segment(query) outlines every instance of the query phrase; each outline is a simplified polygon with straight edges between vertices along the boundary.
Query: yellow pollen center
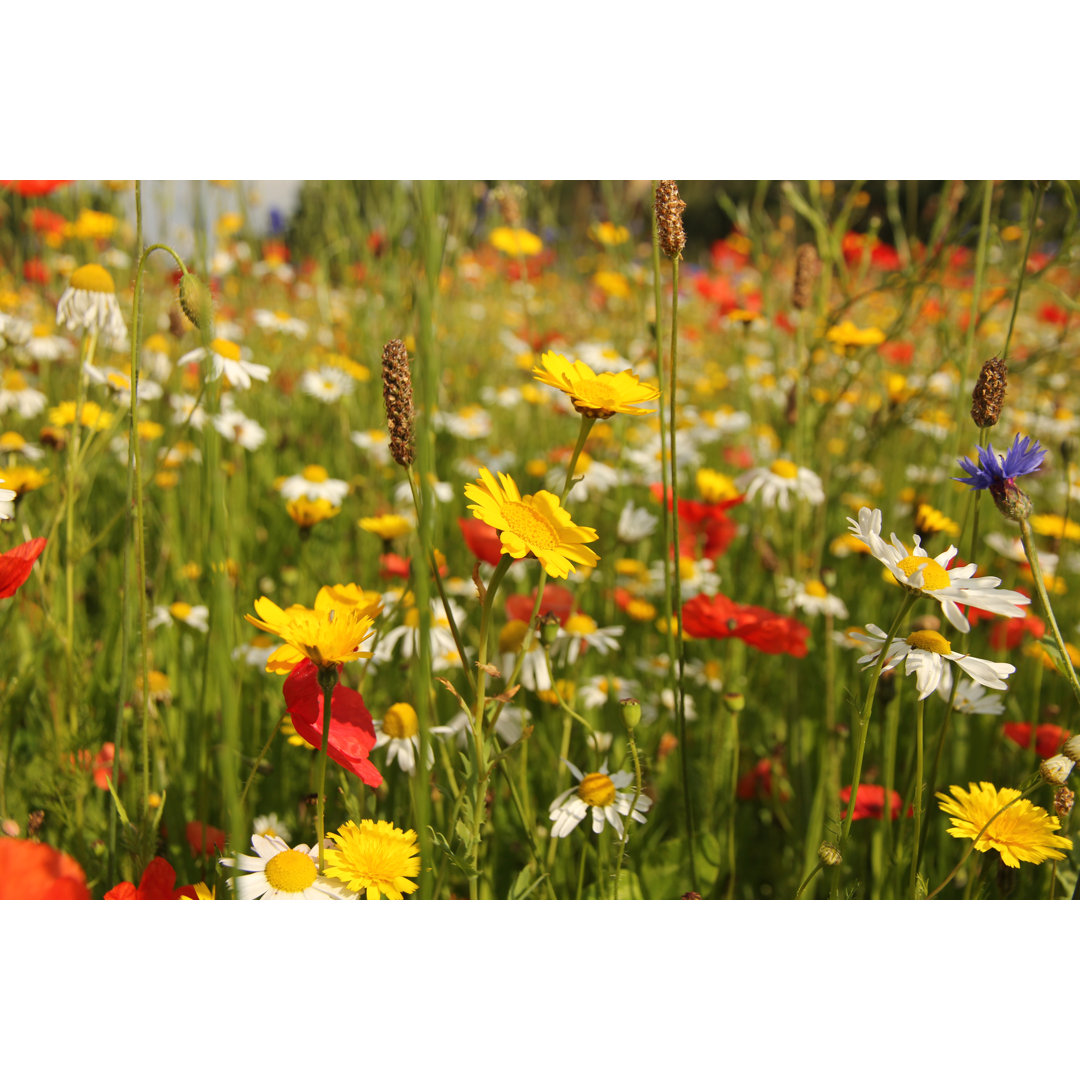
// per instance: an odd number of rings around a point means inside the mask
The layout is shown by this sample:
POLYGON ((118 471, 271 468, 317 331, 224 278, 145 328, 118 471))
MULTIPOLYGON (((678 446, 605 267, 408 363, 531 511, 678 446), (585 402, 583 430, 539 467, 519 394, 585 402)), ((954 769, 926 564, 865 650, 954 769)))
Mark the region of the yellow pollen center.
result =
POLYGON ((591 806, 606 807, 614 803, 616 795, 616 789, 610 777, 602 773, 591 773, 584 776, 578 787, 578 796, 587 804, 591 806))
POLYGON ((302 472, 303 479, 313 483, 324 483, 328 478, 328 472, 324 467, 317 465, 309 465, 304 468, 302 472))
POLYGON ((301 851, 287 850, 276 855, 267 862, 264 873, 270 886, 278 892, 299 893, 310 887, 316 881, 317 873, 314 861, 301 851))
POLYGON ((184 602, 174 602, 169 609, 171 614, 178 619, 183 620, 189 617, 192 611, 192 606, 184 602))
POLYGON ((17 371, 10 370, 4 373, 3 380, 3 388, 10 391, 21 391, 27 389, 28 384, 23 376, 17 371))
POLYGON ((110 273, 98 264, 88 264, 79 268, 72 274, 69 283, 71 288, 83 291, 115 294, 115 283, 110 273))
POLYGON ((17 433, 13 432, 7 432, 0 436, 0 450, 9 450, 13 451, 22 449, 26 444, 25 439, 17 433))
POLYGON ((597 629, 597 623, 590 617, 582 613, 576 613, 568 618, 563 628, 569 633, 581 635, 585 636, 594 633, 597 629))
POLYGON ((216 337, 212 342, 210 347, 213 352, 224 359, 235 361, 240 361, 240 348, 236 343, 224 340, 216 337))
POLYGON ((913 648, 937 653, 943 655, 947 655, 953 651, 951 645, 938 631, 926 630, 914 632, 906 638, 906 643, 913 648))
POLYGON ((774 474, 785 479, 796 479, 798 472, 798 466, 790 461, 781 459, 773 462, 770 466, 770 471, 774 474))
POLYGON ((805 592, 809 595, 818 598, 826 598, 828 593, 824 585, 819 581, 811 581, 806 583, 805 588, 805 592))
POLYGON ((510 620, 501 630, 499 636, 499 652, 504 653, 511 652, 516 653, 521 647, 528 631, 528 623, 522 620, 510 620))
POLYGON ((405 614, 403 622, 406 627, 413 629, 418 629, 420 622, 419 610, 416 608, 410 608, 405 614))
POLYGON ((925 590, 935 590, 948 587, 951 583, 948 572, 932 559, 924 556, 909 556, 897 563, 898 568, 910 577, 914 573, 922 567, 923 573, 923 583, 921 588, 925 590))
POLYGON ((382 726, 382 732, 392 738, 399 739, 410 738, 418 733, 418 717, 414 709, 406 703, 399 703, 392 706, 385 715, 382 726))
POLYGON ((522 503, 504 503, 501 508, 502 515, 507 525, 507 529, 519 537, 532 551, 547 551, 555 549, 558 545, 557 533, 541 514, 522 503))

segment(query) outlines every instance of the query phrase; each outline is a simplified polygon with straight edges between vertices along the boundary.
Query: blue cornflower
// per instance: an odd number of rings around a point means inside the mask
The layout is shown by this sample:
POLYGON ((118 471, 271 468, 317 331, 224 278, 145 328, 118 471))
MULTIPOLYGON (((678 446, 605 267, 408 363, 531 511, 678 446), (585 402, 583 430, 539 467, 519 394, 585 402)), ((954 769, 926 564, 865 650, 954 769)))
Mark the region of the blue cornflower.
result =
POLYGON ((1017 477, 1035 472, 1042 465, 1046 452, 1037 441, 1032 442, 1030 437, 1017 435, 1012 446, 1004 456, 995 454, 992 446, 977 448, 978 465, 969 458, 958 459, 958 463, 970 476, 953 478, 978 490, 1000 488, 1017 477))

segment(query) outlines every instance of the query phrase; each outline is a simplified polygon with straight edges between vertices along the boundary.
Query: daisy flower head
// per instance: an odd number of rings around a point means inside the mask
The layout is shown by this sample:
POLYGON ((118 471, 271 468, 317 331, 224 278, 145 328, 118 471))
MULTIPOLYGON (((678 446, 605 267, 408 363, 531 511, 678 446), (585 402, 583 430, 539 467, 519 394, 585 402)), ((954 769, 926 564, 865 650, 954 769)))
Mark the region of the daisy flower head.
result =
MULTIPOLYGON (((396 759, 401 770, 410 775, 414 774, 420 749, 419 720, 415 710, 409 703, 399 702, 390 707, 383 718, 374 722, 376 733, 375 749, 388 745, 387 766, 392 765, 396 759)), ((429 727, 430 735, 451 735, 455 732, 448 726, 429 727)), ((434 752, 429 744, 428 753, 428 768, 434 763, 434 752)))
POLYGON ((209 628, 208 624, 209 610, 206 605, 192 605, 182 601, 178 601, 168 606, 160 605, 155 606, 153 614, 148 624, 149 628, 153 629, 160 626, 168 625, 174 621, 183 623, 203 633, 207 633, 209 628))
POLYGON ((656 530, 658 523, 657 517, 644 507, 636 507, 633 501, 628 501, 621 509, 616 531, 618 539, 622 542, 628 544, 633 544, 651 535, 656 530))
POLYGON ((940 602, 944 615, 955 628, 965 633, 970 629, 969 619, 961 612, 959 604, 968 605, 990 613, 1012 617, 1023 617, 1022 605, 1031 604, 1031 599, 1016 591, 1000 589, 1001 580, 996 577, 974 577, 978 565, 973 563, 954 567, 948 566, 958 551, 952 544, 942 553, 932 559, 921 546, 921 537, 915 534, 910 550, 893 532, 890 544, 881 539, 882 515, 880 510, 861 507, 857 519, 847 518, 851 534, 866 545, 873 556, 890 570, 896 581, 910 591, 940 602))
POLYGON ((977 784, 971 782, 967 791, 957 785, 950 786, 950 796, 937 792, 941 810, 949 816, 954 827, 947 830, 949 835, 975 841, 975 849, 984 852, 992 849, 998 851, 1004 864, 1018 869, 1021 861, 1039 864, 1048 859, 1060 861, 1073 846, 1069 838, 1057 835, 1060 824, 1058 819, 1025 799, 1017 800, 1022 792, 1009 788, 996 789, 992 783, 984 781, 977 784))
POLYGON ((488 469, 482 468, 477 482, 465 485, 465 495, 473 501, 469 506, 475 517, 500 531, 501 552, 517 559, 534 555, 551 577, 566 578, 574 568, 573 563, 593 568, 600 558, 585 545, 598 539, 598 534, 591 528, 576 526, 556 495, 546 489, 523 497, 510 476, 500 472, 498 482, 488 469))
MULTIPOLYGON (((609 775, 606 760, 598 772, 584 774, 570 762, 566 763, 573 777, 578 781, 577 785, 560 794, 551 804, 549 811, 550 820, 555 823, 550 831, 553 838, 562 838, 568 835, 591 809, 593 832, 599 834, 608 823, 621 839, 623 832, 623 819, 631 813, 631 805, 634 801, 633 792, 626 789, 633 779, 633 774, 626 770, 609 775)), ((648 796, 639 793, 633 809, 632 819, 642 824, 653 800, 648 796)))
MULTIPOLYGON (((0 487, 0 520, 5 520, 10 519, 14 516, 11 506, 16 497, 16 492, 10 488, 4 487, 0 487)), ((0 484, 5 482, 0 477, 0 484)))
POLYGON ((254 605, 258 617, 246 614, 245 619, 253 625, 285 640, 268 658, 266 668, 267 672, 288 673, 306 657, 319 667, 327 667, 357 659, 370 657, 372 653, 359 650, 361 645, 372 632, 373 614, 368 607, 337 602, 330 590, 321 589, 316 599, 314 610, 296 604, 284 610, 267 597, 261 597, 254 605))
POLYGON ((325 852, 326 875, 339 881, 355 896, 364 890, 367 900, 377 900, 383 897, 399 900, 416 891, 419 883, 409 880, 421 871, 416 831, 397 828, 390 822, 365 819, 358 824, 348 821, 334 834, 328 834, 335 847, 325 852))
MULTIPOLYGON (((991 689, 1004 690, 1008 688, 1005 679, 1016 670, 1012 664, 989 661, 953 651, 950 643, 936 630, 920 630, 912 633, 905 640, 895 639, 889 644, 882 672, 890 671, 904 660, 906 675, 915 674, 919 700, 923 700, 937 689, 945 677, 947 669, 946 660, 953 662, 975 682, 991 689)), ((867 634, 855 632, 850 636, 877 647, 874 651, 859 658, 858 665, 865 666, 874 663, 878 658, 888 635, 875 624, 867 624, 867 634)))
POLYGON ((349 485, 347 481, 329 477, 328 471, 321 465, 308 465, 300 473, 288 477, 280 481, 278 489, 282 496, 290 502, 305 496, 310 500, 324 499, 334 506, 339 506, 349 491, 349 485))
POLYGON ((848 619, 848 610, 842 599, 831 594, 820 580, 812 580, 802 583, 790 578, 783 578, 778 583, 778 591, 795 608, 810 614, 827 614, 842 619, 848 619))
POLYGON ((647 415, 654 410, 639 407, 639 403, 652 401, 660 397, 660 388, 645 384, 629 369, 618 373, 596 372, 581 361, 570 362, 565 356, 549 351, 541 356, 541 366, 533 368, 534 378, 541 383, 562 391, 569 396, 575 410, 585 416, 595 419, 607 419, 618 413, 630 415, 647 415))
POLYGON ((323 366, 316 370, 305 371, 298 384, 302 392, 325 403, 335 402, 353 389, 354 381, 349 374, 337 367, 323 366))
POLYGON ((234 342, 219 338, 214 338, 208 347, 199 347, 187 353, 180 358, 179 363, 183 364, 211 359, 212 367, 210 379, 217 380, 224 375, 230 386, 249 390, 253 379, 265 382, 269 379, 270 370, 268 366, 255 363, 250 360, 251 352, 234 342))
POLYGON ((824 502, 825 496, 820 478, 810 470, 787 459, 778 459, 769 466, 753 468, 739 476, 736 484, 744 490, 746 500, 750 501, 759 495, 762 503, 766 506, 778 505, 781 512, 790 509, 792 496, 815 505, 824 502))
POLYGON ((71 276, 68 287, 61 296, 57 306, 57 323, 63 323, 68 330, 100 331, 108 339, 117 344, 122 343, 126 336, 126 328, 116 295, 115 283, 108 271, 98 264, 87 264, 74 271, 71 276))
POLYGON ((251 839, 255 856, 240 854, 220 860, 221 865, 243 871, 243 875, 229 881, 230 886, 235 887, 239 900, 308 900, 351 899, 352 895, 335 882, 318 874, 317 853, 304 843, 290 848, 285 840, 278 836, 254 834, 251 839))
POLYGON ((212 424, 219 434, 229 441, 234 442, 249 451, 256 451, 267 439, 267 431, 256 421, 235 408, 227 407, 219 414, 212 416, 212 424))

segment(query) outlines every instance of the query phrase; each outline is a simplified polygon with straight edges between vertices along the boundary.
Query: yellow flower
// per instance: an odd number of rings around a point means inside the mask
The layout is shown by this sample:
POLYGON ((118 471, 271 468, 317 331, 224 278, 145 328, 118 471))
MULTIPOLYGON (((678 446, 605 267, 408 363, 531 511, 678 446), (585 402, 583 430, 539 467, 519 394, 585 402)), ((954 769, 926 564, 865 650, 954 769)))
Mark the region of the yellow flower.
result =
POLYGON ((535 556, 550 576, 565 579, 573 568, 573 563, 591 567, 597 564, 598 556, 584 545, 598 539, 598 534, 591 528, 575 526, 570 515, 560 504, 558 497, 546 490, 522 497, 513 479, 499 472, 499 483, 488 469, 481 468, 478 484, 466 484, 465 497, 475 500, 469 507, 475 517, 500 531, 501 552, 516 558, 535 556))
POLYGON ((3 474, 0 478, 0 488, 14 491, 18 495, 41 488, 49 480, 49 471, 37 469, 31 466, 8 466, 3 469, 3 474))
POLYGON ((287 502, 286 509, 293 521, 302 529, 306 530, 310 529, 315 525, 340 513, 340 507, 333 506, 326 498, 309 499, 306 495, 301 495, 297 499, 287 502))
POLYGON ((885 335, 881 330, 873 327, 861 329, 848 319, 831 329, 826 333, 826 340, 844 348, 854 348, 862 346, 881 344, 885 339, 885 335))
POLYGON ((589 236, 600 244, 607 246, 615 246, 626 242, 629 238, 629 230, 624 226, 618 226, 606 221, 591 225, 589 229, 589 236))
POLYGON ((415 830, 402 831, 389 822, 364 819, 359 825, 349 820, 337 833, 328 835, 336 847, 325 851, 326 876, 342 881, 351 892, 365 891, 368 900, 378 900, 383 896, 399 900, 419 887, 416 882, 409 880, 421 871, 415 830))
POLYGON ((392 540, 408 534, 413 528, 412 523, 403 516, 392 514, 384 514, 376 517, 366 517, 359 520, 358 524, 361 529, 377 536, 384 541, 392 540))
POLYGON ((496 227, 490 235, 489 240, 493 247, 507 255, 512 256, 523 255, 527 256, 539 254, 543 248, 543 242, 539 237, 525 229, 504 227, 496 227))
MULTIPOLYGON (((106 412, 93 402, 84 402, 80 416, 81 426, 100 431, 108 428, 113 418, 111 413, 106 412)), ((49 411, 49 420, 51 424, 60 427, 72 426, 76 421, 76 406, 74 402, 64 401, 49 411)))
POLYGON ((575 409, 584 415, 596 418, 608 418, 617 413, 632 415, 647 415, 654 410, 637 408, 636 403, 654 400, 660 397, 660 388, 644 384, 628 369, 619 373, 596 373, 587 365, 579 361, 571 363, 563 355, 547 351, 541 358, 542 367, 533 367, 533 375, 537 381, 560 390, 569 395, 575 409))
POLYGON ((266 668, 267 672, 288 673, 306 657, 320 667, 329 667, 340 663, 372 656, 370 652, 360 651, 360 645, 372 632, 372 621, 367 608, 336 599, 332 590, 325 588, 320 590, 312 610, 297 604, 283 610, 265 595, 254 603, 258 618, 247 613, 244 618, 253 625, 285 639, 284 643, 269 656, 266 668))
MULTIPOLYGON (((1018 869, 1021 861, 1039 864, 1047 859, 1060 860, 1065 858, 1064 852, 1073 848, 1072 840, 1055 834, 1061 822, 1025 798, 1010 806, 992 821, 975 844, 976 849, 984 852, 991 849, 998 851, 1005 865, 1018 869)), ((1007 788, 997 790, 993 784, 983 781, 978 786, 972 781, 967 792, 956 784, 950 787, 952 798, 937 792, 941 810, 947 814, 955 827, 947 831, 952 836, 974 840, 992 816, 1019 796, 1019 790, 1007 788)))
POLYGON ((80 212, 78 219, 73 224, 69 224, 66 230, 69 234, 81 239, 105 239, 111 236, 117 225, 117 219, 111 215, 84 208, 80 212))
POLYGON ((697 470, 696 477, 696 483, 699 493, 704 501, 711 503, 717 503, 737 498, 739 493, 732 479, 724 474, 709 468, 702 468, 697 470))
POLYGON ((1059 515, 1051 514, 1034 514, 1029 517, 1029 522, 1033 530, 1041 535, 1073 541, 1080 539, 1080 524, 1074 521, 1068 521, 1059 515))
POLYGON ((959 535, 959 525, 954 521, 927 504, 920 504, 917 511, 915 522, 915 531, 924 536, 934 533, 943 533, 954 537, 959 535))
POLYGON ((614 271, 601 270, 593 274, 592 283, 609 297, 620 299, 628 299, 631 294, 630 284, 625 275, 614 271))

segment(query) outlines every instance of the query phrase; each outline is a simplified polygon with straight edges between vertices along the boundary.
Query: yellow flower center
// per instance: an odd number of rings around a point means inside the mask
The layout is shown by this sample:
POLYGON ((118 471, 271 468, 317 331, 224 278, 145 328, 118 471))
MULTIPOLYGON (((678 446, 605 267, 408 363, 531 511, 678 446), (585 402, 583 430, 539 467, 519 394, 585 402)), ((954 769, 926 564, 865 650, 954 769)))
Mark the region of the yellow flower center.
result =
POLYGON ((283 892, 296 893, 302 892, 315 882, 317 875, 315 863, 309 856, 300 851, 288 850, 275 855, 267 863, 264 871, 268 882, 274 890, 283 892))
POLYGON ((25 439, 17 433, 13 432, 7 432, 0 436, 0 450, 11 451, 21 450, 26 444, 25 439))
POLYGON ((558 537, 553 527, 541 514, 522 503, 514 502, 505 502, 501 508, 502 515, 507 524, 508 530, 520 538, 533 551, 548 551, 558 547, 558 537))
POLYGON ((510 620, 501 630, 499 636, 499 652, 504 653, 511 652, 516 653, 521 647, 528 631, 528 623, 522 620, 510 620))
POLYGON ((72 275, 69 282, 71 288, 84 291, 115 294, 115 283, 110 273, 98 264, 88 264, 77 269, 72 275))
POLYGON ((218 338, 214 338, 210 347, 212 352, 225 359, 235 361, 239 361, 240 357, 240 349, 238 344, 218 338))
POLYGON ((171 614, 178 620, 185 620, 191 615, 192 607, 190 604, 183 602, 174 602, 169 609, 171 614))
POLYGON ((576 613, 569 617, 564 625, 564 629, 569 633, 585 636, 594 633, 597 629, 597 624, 592 618, 585 614, 581 613, 576 613))
POLYGON ((10 391, 21 391, 26 389, 28 385, 24 377, 17 371, 10 370, 4 373, 3 380, 3 388, 10 391))
POLYGON ((599 379, 583 379, 573 381, 573 397, 576 402, 580 400, 591 408, 604 409, 616 409, 619 403, 619 398, 610 384, 599 379))
POLYGON ((317 465, 308 465, 302 471, 303 478, 309 482, 314 483, 324 483, 328 478, 328 472, 324 467, 317 465))
POLYGON ((811 581, 806 583, 805 588, 806 594, 818 598, 826 598, 828 594, 827 590, 823 584, 819 581, 811 581))
POLYGON ((914 573, 922 567, 923 573, 923 584, 921 588, 925 590, 935 590, 948 587, 951 583, 948 572, 932 559, 924 556, 910 556, 898 562, 898 568, 910 577, 914 573))
POLYGON ((614 803, 616 795, 616 789, 610 777, 602 773, 591 773, 584 776, 578 787, 578 794, 581 799, 590 806, 607 807, 614 803))
POLYGON ((926 630, 914 632, 906 638, 906 643, 913 648, 937 653, 943 655, 947 655, 953 651, 951 645, 938 631, 926 630))
POLYGON ((382 732, 392 738, 401 739, 410 738, 418 733, 418 716, 412 706, 406 703, 397 703, 388 710, 383 720, 382 732))
POLYGON ((410 608, 406 612, 402 623, 407 627, 413 629, 419 628, 420 620, 420 614, 418 608, 410 608))
POLYGON ((798 466, 794 463, 790 461, 781 459, 773 462, 770 466, 770 471, 774 474, 785 479, 796 479, 798 472, 798 466))

